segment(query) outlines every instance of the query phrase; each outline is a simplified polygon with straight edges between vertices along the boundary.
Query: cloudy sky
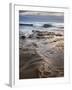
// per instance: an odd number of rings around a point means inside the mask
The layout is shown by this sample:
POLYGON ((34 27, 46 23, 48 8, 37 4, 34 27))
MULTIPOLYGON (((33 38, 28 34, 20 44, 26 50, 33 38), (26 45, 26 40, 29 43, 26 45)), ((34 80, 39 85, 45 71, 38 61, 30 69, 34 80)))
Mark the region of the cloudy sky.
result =
POLYGON ((40 12, 26 11, 19 11, 19 21, 22 22, 56 22, 63 23, 64 21, 64 13, 59 13, 55 12, 57 13, 53 12, 40 12))

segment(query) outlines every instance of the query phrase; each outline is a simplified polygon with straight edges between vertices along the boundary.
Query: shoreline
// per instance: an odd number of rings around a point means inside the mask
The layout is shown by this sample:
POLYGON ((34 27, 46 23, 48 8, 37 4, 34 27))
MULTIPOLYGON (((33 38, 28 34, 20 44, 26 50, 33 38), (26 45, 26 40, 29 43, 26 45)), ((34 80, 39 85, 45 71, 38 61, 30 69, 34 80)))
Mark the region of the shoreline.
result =
MULTIPOLYGON (((36 31, 34 32, 33 32, 31 37, 27 37, 19 38, 19 58, 20 56, 19 61, 20 62, 19 69, 19 78, 22 79, 37 78, 41 78, 56 77, 63 77, 64 75, 64 31, 58 31, 58 33, 54 31, 54 34, 52 31, 51 33, 46 31, 36 31)), ((22 33, 21 35, 21 32, 19 36, 23 36, 24 34, 22 33)))

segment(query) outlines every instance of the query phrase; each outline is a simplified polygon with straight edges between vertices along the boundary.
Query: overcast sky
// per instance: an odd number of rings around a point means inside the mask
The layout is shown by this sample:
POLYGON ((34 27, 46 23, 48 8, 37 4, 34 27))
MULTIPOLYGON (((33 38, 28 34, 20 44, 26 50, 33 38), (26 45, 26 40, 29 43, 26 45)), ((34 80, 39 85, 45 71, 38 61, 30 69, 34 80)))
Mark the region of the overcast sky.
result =
POLYGON ((30 12, 20 11, 19 14, 19 21, 22 22, 56 22, 63 23, 64 21, 64 17, 63 13, 57 13, 51 12, 53 13, 49 12, 32 12, 28 11, 30 12))

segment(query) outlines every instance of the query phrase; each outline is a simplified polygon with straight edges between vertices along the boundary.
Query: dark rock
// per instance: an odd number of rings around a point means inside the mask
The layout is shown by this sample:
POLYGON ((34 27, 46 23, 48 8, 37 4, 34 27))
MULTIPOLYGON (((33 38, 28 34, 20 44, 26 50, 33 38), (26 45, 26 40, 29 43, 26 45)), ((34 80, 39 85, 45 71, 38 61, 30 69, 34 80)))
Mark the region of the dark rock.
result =
POLYGON ((30 34, 28 38, 33 38, 33 34, 30 34))
POLYGON ((64 36, 60 33, 56 33, 58 34, 54 34, 57 36, 64 36))
POLYGON ((52 27, 52 25, 50 24, 44 24, 43 27, 45 28, 52 27))
POLYGON ((26 37, 25 36, 21 36, 21 39, 25 39, 26 37))
POLYGON ((18 24, 22 26, 24 25, 25 26, 33 26, 33 24, 18 24))

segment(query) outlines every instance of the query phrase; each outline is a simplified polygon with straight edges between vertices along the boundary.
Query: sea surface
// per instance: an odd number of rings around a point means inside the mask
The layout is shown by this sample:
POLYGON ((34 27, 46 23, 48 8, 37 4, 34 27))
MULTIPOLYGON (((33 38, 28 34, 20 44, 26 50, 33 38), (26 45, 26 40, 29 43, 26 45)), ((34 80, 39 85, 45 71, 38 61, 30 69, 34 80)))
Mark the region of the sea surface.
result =
POLYGON ((33 31, 31 30, 54 30, 52 29, 56 30, 60 30, 58 29, 63 30, 64 24, 64 16, 55 16, 51 15, 45 16, 34 16, 28 15, 26 16, 19 16, 19 30, 24 32, 27 33, 27 32, 30 33, 33 31), (51 25, 51 26, 47 28, 43 27, 44 23, 45 24, 51 25))

